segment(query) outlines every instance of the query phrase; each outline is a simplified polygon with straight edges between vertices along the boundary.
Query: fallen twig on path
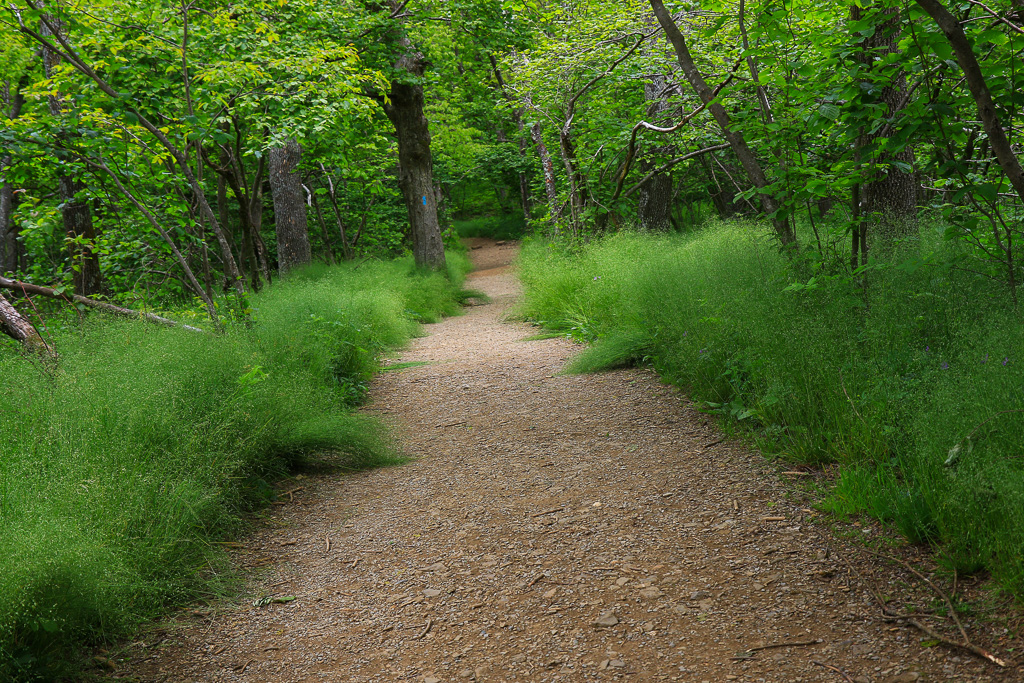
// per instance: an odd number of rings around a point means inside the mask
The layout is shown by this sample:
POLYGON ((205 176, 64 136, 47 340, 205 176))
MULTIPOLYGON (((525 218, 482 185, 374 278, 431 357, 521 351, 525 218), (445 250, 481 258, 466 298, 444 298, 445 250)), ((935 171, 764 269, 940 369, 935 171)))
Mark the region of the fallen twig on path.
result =
POLYGON ((812 664, 814 664, 837 673, 846 681, 849 683, 854 683, 854 679, 838 667, 820 661, 814 660, 810 660, 812 664))
POLYGON ((901 560, 880 554, 873 551, 868 551, 873 555, 894 561, 904 566, 921 579, 945 600, 951 611, 952 616, 964 638, 964 642, 953 640, 945 637, 926 625, 920 622, 916 616, 896 614, 889 611, 884 600, 874 587, 849 561, 845 556, 840 555, 844 562, 851 571, 864 581, 872 595, 878 604, 882 614, 882 618, 887 621, 900 621, 911 625, 937 642, 951 647, 965 650, 1002 668, 1007 668, 1010 663, 973 644, 967 636, 965 631, 956 614, 951 602, 945 594, 932 582, 901 560))
POLYGON ((799 641, 770 644, 748 648, 746 652, 754 652, 768 649, 772 649, 786 647, 798 647, 815 645, 824 642, 820 639, 813 639, 806 641, 799 641))
POLYGON ((823 642, 820 638, 806 641, 798 641, 768 644, 760 646, 751 647, 739 652, 735 656, 730 659, 735 660, 744 660, 753 659, 756 652, 769 649, 789 647, 800 647, 816 645, 823 642))
POLYGON ((413 639, 419 640, 426 636, 431 629, 433 625, 433 620, 428 618, 425 627, 422 632, 421 632, 413 639))
POLYGON ((547 510, 530 515, 532 519, 535 518, 561 511, 562 511, 566 508, 563 506, 558 507, 547 510))

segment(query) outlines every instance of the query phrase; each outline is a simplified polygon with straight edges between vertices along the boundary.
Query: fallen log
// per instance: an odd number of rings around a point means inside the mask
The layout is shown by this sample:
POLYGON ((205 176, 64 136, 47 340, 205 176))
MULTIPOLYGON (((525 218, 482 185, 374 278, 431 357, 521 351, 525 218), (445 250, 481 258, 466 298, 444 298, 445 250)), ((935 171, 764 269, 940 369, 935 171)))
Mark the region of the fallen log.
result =
POLYGON ((169 326, 179 326, 188 330, 200 332, 205 331, 200 328, 187 325, 147 312, 138 311, 99 301, 75 294, 70 294, 46 287, 0 277, 0 288, 6 289, 28 295, 37 295, 61 300, 71 303, 76 303, 121 317, 133 319, 140 319, 157 324, 169 326))
POLYGON ((22 343, 26 349, 51 357, 55 355, 51 347, 45 342, 32 323, 21 314, 4 296, 0 293, 0 331, 22 343))

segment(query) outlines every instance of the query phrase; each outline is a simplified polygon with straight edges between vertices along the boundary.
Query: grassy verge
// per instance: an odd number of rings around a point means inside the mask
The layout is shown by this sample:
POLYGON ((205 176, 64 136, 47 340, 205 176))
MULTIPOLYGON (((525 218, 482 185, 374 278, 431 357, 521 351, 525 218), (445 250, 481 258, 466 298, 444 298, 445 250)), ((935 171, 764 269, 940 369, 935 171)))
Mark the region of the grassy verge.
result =
POLYGON ((402 344, 418 332, 418 323, 458 311, 461 278, 469 267, 463 255, 449 258, 454 281, 439 274, 416 274, 408 262, 369 262, 301 271, 252 298, 253 322, 218 335, 105 319, 53 332, 52 340, 61 355, 58 368, 46 368, 9 346, 0 347, 0 604, 0 680, 54 679, 74 670, 77 646, 125 634, 167 606, 216 591, 227 575, 224 556, 214 543, 239 531, 242 513, 273 495, 265 480, 279 476, 308 453, 327 453, 342 467, 370 467, 397 461, 380 423, 350 412, 360 401, 382 350, 402 344))
POLYGON ((625 234, 592 243, 573 256, 534 240, 523 249, 521 272, 526 289, 525 314, 547 327, 594 343, 568 369, 587 372, 637 362, 649 363, 668 380, 688 390, 705 408, 749 429, 764 444, 782 457, 804 464, 841 463, 837 487, 824 505, 841 514, 868 512, 898 527, 912 541, 938 544, 942 559, 962 574, 989 569, 1018 598, 1024 594, 1024 324, 1005 293, 984 278, 956 267, 958 255, 931 231, 870 272, 866 293, 848 278, 822 271, 812 280, 778 252, 765 232, 755 225, 715 225, 689 236, 659 238, 625 234))

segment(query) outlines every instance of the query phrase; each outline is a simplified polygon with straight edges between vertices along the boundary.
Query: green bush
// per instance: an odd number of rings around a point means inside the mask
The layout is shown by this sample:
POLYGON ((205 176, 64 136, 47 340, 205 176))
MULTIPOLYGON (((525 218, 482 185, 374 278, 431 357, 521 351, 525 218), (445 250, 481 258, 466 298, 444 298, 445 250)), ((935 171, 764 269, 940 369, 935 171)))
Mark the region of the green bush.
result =
POLYGON ((957 265, 960 257, 935 228, 924 226, 920 240, 908 241, 868 270, 866 291, 837 267, 814 261, 814 253, 793 260, 781 255, 766 231, 752 224, 717 224, 691 235, 667 237, 620 234, 589 244, 574 254, 536 240, 525 245, 520 269, 526 288, 524 314, 548 327, 593 344, 569 365, 568 371, 590 371, 637 362, 650 363, 664 377, 688 390, 707 410, 749 428, 761 442, 785 458, 805 464, 841 463, 841 476, 828 506, 838 512, 868 512, 891 522, 913 542, 941 542, 945 559, 963 570, 989 568, 1011 591, 1024 596, 1024 360, 1024 325, 1005 290, 957 265), (947 465, 952 448, 960 455, 947 465))
POLYGON ((454 221, 454 227, 461 238, 483 237, 501 240, 518 239, 523 235, 526 229, 524 217, 521 213, 518 214, 505 214, 490 216, 486 216, 454 221))
POLYGON ((73 669, 76 645, 126 633, 167 605, 215 592, 229 574, 215 542, 238 532, 242 513, 274 495, 266 481, 280 476, 307 454, 323 452, 341 467, 369 467, 398 461, 380 422, 349 411, 362 399, 381 352, 416 335, 419 322, 457 311, 460 279, 469 268, 465 257, 455 257, 449 263, 455 282, 440 274, 415 273, 410 262, 368 262, 300 271, 252 298, 252 324, 236 325, 221 335, 119 320, 94 319, 79 327, 51 328, 60 359, 56 368, 45 368, 10 345, 0 349, 0 481, 0 680, 54 678, 73 669))

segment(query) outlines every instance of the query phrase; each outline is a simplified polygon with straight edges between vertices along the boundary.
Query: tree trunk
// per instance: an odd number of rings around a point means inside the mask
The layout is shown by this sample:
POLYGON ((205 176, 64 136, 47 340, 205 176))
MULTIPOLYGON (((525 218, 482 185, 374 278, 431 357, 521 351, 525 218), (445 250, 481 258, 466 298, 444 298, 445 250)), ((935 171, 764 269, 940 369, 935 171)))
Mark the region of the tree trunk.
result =
POLYGON ((133 319, 139 319, 158 324, 169 326, 179 326, 190 331, 203 331, 202 329, 187 325, 147 312, 143 312, 125 308, 75 294, 70 295, 50 288, 10 279, 0 276, 0 288, 28 294, 43 296, 68 302, 81 304, 88 307, 122 317, 133 319))
MULTIPOLYGON (((668 231, 671 227, 671 204, 673 195, 672 178, 671 173, 663 172, 654 175, 638 189, 639 203, 638 217, 641 228, 653 231, 668 231)), ((662 75, 655 75, 644 87, 645 100, 649 103, 647 115, 656 122, 669 108, 666 94, 667 78, 662 75)), ((639 166, 642 176, 646 176, 657 166, 653 154, 662 150, 658 148, 651 148, 644 151, 641 156, 639 166)))
POLYGON ((531 128, 531 138, 537 150, 541 163, 545 187, 554 234, 558 235, 558 215, 560 211, 554 168, 550 154, 543 139, 540 123, 534 123, 531 128))
POLYGON ((568 124, 559 133, 559 147, 569 183, 569 196, 570 220, 569 225, 573 235, 577 235, 582 228, 583 214, 586 202, 584 197, 585 179, 579 170, 576 156, 575 145, 571 136, 571 131, 568 124))
MULTIPOLYGON (((867 217, 877 213, 881 224, 890 230, 904 233, 913 227, 916 214, 918 186, 913 173, 904 172, 892 164, 898 162, 912 166, 915 160, 913 149, 908 147, 895 154, 874 154, 870 162, 872 172, 863 189, 860 212, 867 217)), ((877 22, 874 33, 863 41, 859 59, 869 71, 880 57, 898 52, 898 42, 902 20, 898 9, 875 6, 884 18, 877 22)), ((885 104, 887 109, 886 117, 891 120, 898 115, 907 91, 906 76, 902 70, 891 82, 885 85, 877 95, 877 100, 885 104)), ((857 144, 861 149, 871 148, 884 133, 882 128, 874 133, 866 133, 858 137, 857 144)), ((872 6, 865 10, 853 4, 850 9, 850 19, 857 22, 876 9, 872 6)))
MULTIPOLYGON (((396 132, 399 156, 399 185, 407 208, 415 265, 420 268, 443 269, 446 263, 433 177, 429 124, 424 112, 424 94, 422 82, 428 61, 415 47, 407 35, 400 21, 396 19, 392 28, 386 35, 394 52, 399 55, 393 66, 397 72, 406 72, 403 77, 392 80, 388 99, 376 96, 396 132)), ((402 0, 386 0, 393 16, 400 14, 406 3, 402 0)))
MULTIPOLYGON (((77 197, 86 188, 82 181, 66 173, 57 173, 63 226, 69 249, 69 255, 73 273, 73 286, 76 294, 86 296, 99 292, 101 287, 99 258, 93 247, 96 235, 90 207, 87 201, 77 197)), ((65 119, 66 110, 61 93, 47 95, 49 113, 57 120, 65 119)), ((42 56, 45 75, 48 79, 53 77, 54 69, 62 60, 58 53, 44 48, 42 56)), ((41 32, 44 36, 50 33, 51 28, 55 31, 61 31, 63 26, 51 15, 43 24, 41 32)), ((62 128, 57 136, 58 147, 67 143, 71 136, 62 128)), ((66 163, 60 164, 65 168, 69 166, 66 153, 58 149, 57 157, 66 163)))
POLYGON ((310 195, 317 219, 321 229, 321 238, 323 242, 329 265, 336 265, 328 229, 315 191, 310 195))
POLYGON ((283 275, 293 268, 309 264, 312 260, 308 232, 305 198, 300 175, 297 170, 301 158, 302 148, 295 139, 289 139, 284 146, 269 149, 269 173, 274 211, 279 273, 283 275))
MULTIPOLYGON (((525 173, 519 171, 518 175, 521 205, 524 217, 524 224, 528 224, 530 219, 531 202, 529 191, 529 181, 525 173)), ((527 142, 525 138, 525 128, 520 107, 515 107, 512 112, 512 118, 519 134, 517 141, 521 159, 526 159, 527 142)), ((508 92, 501 71, 493 54, 488 54, 489 59, 498 84, 506 101, 512 104, 512 97, 508 92)))
MULTIPOLYGON (((4 178, 0 184, 0 274, 20 270, 22 246, 17 239, 19 231, 13 217, 16 204, 13 185, 4 178)), ((6 110, 4 113, 10 122, 19 117, 25 100, 20 90, 29 82, 26 76, 18 83, 3 82, 0 92, 6 110)), ((0 172, 12 164, 12 154, 0 155, 0 172)))
MULTIPOLYGON (((399 185, 407 208, 415 262, 418 267, 437 269, 444 268, 445 258, 433 181, 429 126, 423 110, 424 101, 422 85, 393 81, 391 87, 390 102, 384 105, 384 111, 395 128, 399 153, 399 185)), ((400 60, 411 74, 422 77, 424 68, 422 56, 418 55, 400 60)))
POLYGON ((758 189, 762 208, 765 213, 772 215, 772 221, 777 236, 784 246, 796 246, 796 238, 788 219, 779 214, 781 207, 773 195, 766 189, 769 183, 759 162, 747 145, 743 134, 733 128, 731 117, 720 103, 714 102, 714 92, 707 84, 697 67, 687 46, 685 39, 661 0, 649 0, 652 9, 673 47, 680 65, 688 81, 698 96, 711 112, 726 139, 742 165, 751 183, 758 189))

